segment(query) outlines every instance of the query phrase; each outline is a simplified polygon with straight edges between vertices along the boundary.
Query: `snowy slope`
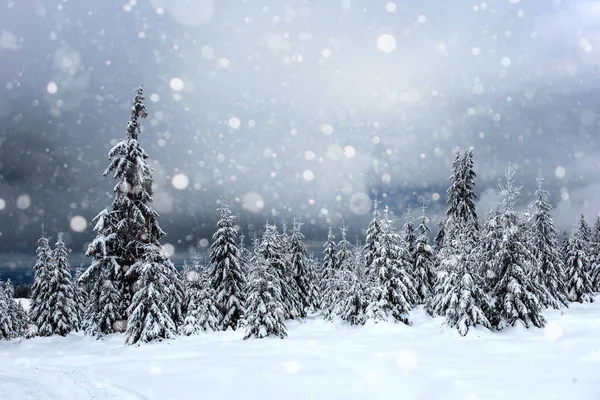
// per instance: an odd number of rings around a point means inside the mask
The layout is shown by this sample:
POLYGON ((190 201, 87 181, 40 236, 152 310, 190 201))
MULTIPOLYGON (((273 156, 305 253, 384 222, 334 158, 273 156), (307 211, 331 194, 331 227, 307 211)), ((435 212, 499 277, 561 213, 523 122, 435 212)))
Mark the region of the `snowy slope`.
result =
POLYGON ((440 328, 441 319, 430 319, 421 310, 413 311, 414 326, 377 324, 359 328, 325 322, 318 319, 289 324, 289 339, 241 340, 242 332, 212 333, 173 341, 139 346, 123 346, 123 335, 113 335, 100 342, 75 333, 65 338, 56 337, 7 342, 0 342, 0 399, 239 399, 464 399, 573 399, 597 400, 600 396, 600 296, 594 304, 575 304, 562 315, 558 310, 545 312, 550 324, 546 330, 514 328, 497 334, 478 330, 461 339, 456 331, 440 328))

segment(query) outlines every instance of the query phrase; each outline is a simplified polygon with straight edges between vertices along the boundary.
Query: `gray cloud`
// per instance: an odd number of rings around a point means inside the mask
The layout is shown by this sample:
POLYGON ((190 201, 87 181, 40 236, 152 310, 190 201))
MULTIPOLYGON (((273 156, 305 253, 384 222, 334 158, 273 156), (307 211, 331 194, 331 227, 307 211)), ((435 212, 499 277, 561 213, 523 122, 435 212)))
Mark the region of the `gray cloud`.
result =
POLYGON ((522 207, 530 203, 534 177, 540 169, 546 177, 561 227, 569 226, 578 212, 592 217, 600 208, 595 200, 598 181, 597 86, 594 77, 600 54, 599 10, 595 1, 488 1, 478 5, 426 0, 397 2, 395 12, 387 11, 385 2, 268 1, 263 4, 203 0, 195 2, 154 0, 131 6, 116 1, 68 3, 55 1, 37 2, 34 7, 16 2, 0 5, 0 57, 3 67, 0 71, 0 196, 7 205, 0 211, 1 251, 32 252, 42 223, 69 232, 74 252, 80 252, 91 236, 91 218, 110 202, 113 182, 101 176, 111 142, 123 136, 132 92, 141 81, 145 84, 150 116, 141 139, 156 168, 155 206, 161 213, 167 241, 183 252, 213 232, 217 196, 227 194, 233 201, 242 226, 261 225, 265 219, 303 217, 310 237, 322 237, 328 220, 338 224, 343 217, 357 235, 367 222, 365 202, 375 188, 400 215, 407 205, 418 206, 425 199, 431 216, 442 211, 453 148, 475 147, 482 218, 496 197, 495 190, 509 162, 517 169, 517 179, 524 185, 522 207), (72 232, 68 223, 74 215, 83 215, 89 223, 85 232, 72 232), (386 34, 395 38, 395 50, 386 53, 377 47, 379 36, 386 34), (22 211, 16 200, 25 193, 31 199, 31 205, 22 211))

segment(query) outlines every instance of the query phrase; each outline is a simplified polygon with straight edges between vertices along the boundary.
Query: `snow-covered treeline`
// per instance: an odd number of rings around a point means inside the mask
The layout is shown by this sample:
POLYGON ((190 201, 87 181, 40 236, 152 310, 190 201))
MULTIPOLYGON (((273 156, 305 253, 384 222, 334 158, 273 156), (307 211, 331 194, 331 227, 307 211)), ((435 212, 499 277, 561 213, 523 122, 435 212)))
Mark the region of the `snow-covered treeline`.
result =
POLYGON ((510 166, 499 192, 502 202, 489 211, 482 224, 477 214, 473 152, 456 150, 447 191, 447 210, 435 238, 435 244, 430 243, 431 232, 424 208, 415 222, 409 211, 402 226, 392 212, 375 200, 373 216, 367 228, 364 244, 348 242, 346 226, 342 226, 336 243, 336 232, 331 226, 324 246, 321 266, 307 253, 301 222, 294 220, 292 229, 267 222, 263 234, 247 247, 236 231, 235 219, 226 200, 220 201, 220 217, 211 248, 210 258, 204 263, 197 257, 179 274, 159 242, 165 234, 158 224, 159 214, 151 208, 153 192, 153 170, 139 141, 140 120, 148 116, 141 87, 134 98, 125 138, 109 151, 110 164, 103 175, 112 174, 116 182, 113 202, 95 218, 95 237, 86 251, 91 265, 74 279, 69 272, 67 250, 60 234, 53 250, 46 236, 40 237, 29 314, 13 300, 11 283, 0 285, 0 338, 64 335, 77 329, 97 338, 124 331, 126 344, 174 338, 178 335, 196 335, 208 330, 244 330, 245 338, 273 336, 287 337, 286 320, 306 318, 310 314, 359 326, 368 320, 411 324, 411 310, 422 304, 430 315, 445 317, 446 324, 465 336, 471 327, 479 325, 496 331, 519 323, 527 327, 544 327, 543 309, 567 307, 570 302, 592 301, 594 292, 600 290, 600 218, 591 229, 583 217, 575 224, 572 235, 558 235, 541 177, 528 213, 516 211, 515 204, 520 193, 510 166))

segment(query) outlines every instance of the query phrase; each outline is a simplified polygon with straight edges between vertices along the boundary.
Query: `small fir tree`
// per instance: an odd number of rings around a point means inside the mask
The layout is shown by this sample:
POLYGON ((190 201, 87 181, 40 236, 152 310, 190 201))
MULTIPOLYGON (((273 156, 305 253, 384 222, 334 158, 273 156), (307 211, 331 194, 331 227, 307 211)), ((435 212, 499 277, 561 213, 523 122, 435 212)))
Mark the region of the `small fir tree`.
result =
POLYGON ((219 208, 220 218, 217 231, 213 236, 210 259, 212 267, 210 271, 211 286, 216 295, 215 304, 223 317, 220 326, 222 330, 237 329, 244 317, 245 309, 245 301, 243 289, 246 284, 246 279, 240 261, 240 255, 237 245, 237 231, 234 226, 235 218, 232 214, 227 203, 224 200, 219 208))
POLYGON ((560 255, 558 244, 558 234, 553 221, 551 213, 552 207, 546 200, 548 193, 543 187, 543 177, 537 177, 538 188, 534 194, 536 200, 529 206, 534 210, 532 219, 531 230, 531 246, 534 257, 534 277, 545 289, 546 296, 540 299, 545 307, 552 307, 556 309, 568 306, 568 300, 564 264, 560 255))
POLYGON ((270 336, 276 336, 284 339, 287 335, 287 329, 284 322, 285 316, 285 307, 283 303, 281 291, 278 282, 277 269, 272 268, 272 262, 264 258, 263 251, 257 251, 254 255, 252 262, 252 267, 249 279, 247 319, 245 339, 253 337, 258 338, 262 338, 270 336))
POLYGON ((47 326, 51 330, 39 332, 46 334, 56 334, 65 336, 76 328, 77 322, 77 308, 75 302, 74 288, 69 270, 68 253, 62 238, 62 233, 59 233, 53 254, 52 265, 52 269, 50 273, 50 281, 48 285, 48 306, 51 316, 50 322, 47 326))

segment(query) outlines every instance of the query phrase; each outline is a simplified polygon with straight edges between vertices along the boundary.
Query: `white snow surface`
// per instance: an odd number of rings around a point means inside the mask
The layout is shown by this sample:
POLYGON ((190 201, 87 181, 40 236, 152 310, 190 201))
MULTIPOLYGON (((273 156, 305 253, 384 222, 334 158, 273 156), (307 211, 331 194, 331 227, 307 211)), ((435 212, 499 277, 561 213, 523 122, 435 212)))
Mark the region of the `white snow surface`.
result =
POLYGON ((0 342, 0 399, 161 399, 277 399, 425 399, 429 400, 548 399, 600 399, 600 295, 593 304, 574 304, 565 311, 547 311, 548 327, 544 329, 510 328, 498 333, 480 329, 470 331, 466 338, 460 337, 455 329, 442 327, 443 319, 428 317, 420 308, 412 311, 413 327, 380 323, 357 327, 310 318, 305 322, 289 322, 287 339, 274 338, 242 340, 243 332, 220 332, 137 346, 124 346, 124 335, 116 334, 97 340, 75 333, 68 336, 0 342))

